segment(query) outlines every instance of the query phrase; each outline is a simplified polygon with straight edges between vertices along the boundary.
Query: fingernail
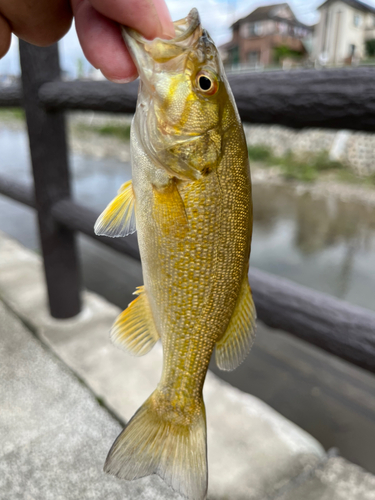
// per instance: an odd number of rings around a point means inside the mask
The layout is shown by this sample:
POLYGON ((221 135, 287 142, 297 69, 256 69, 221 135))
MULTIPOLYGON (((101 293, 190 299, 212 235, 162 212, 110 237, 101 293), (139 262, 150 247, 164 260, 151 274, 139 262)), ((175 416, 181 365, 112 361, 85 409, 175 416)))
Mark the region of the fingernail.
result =
POLYGON ((121 78, 117 78, 109 77, 101 70, 100 70, 104 77, 108 80, 115 83, 121 83, 119 84, 129 83, 137 79, 138 78, 138 74, 130 76, 131 77, 121 78))

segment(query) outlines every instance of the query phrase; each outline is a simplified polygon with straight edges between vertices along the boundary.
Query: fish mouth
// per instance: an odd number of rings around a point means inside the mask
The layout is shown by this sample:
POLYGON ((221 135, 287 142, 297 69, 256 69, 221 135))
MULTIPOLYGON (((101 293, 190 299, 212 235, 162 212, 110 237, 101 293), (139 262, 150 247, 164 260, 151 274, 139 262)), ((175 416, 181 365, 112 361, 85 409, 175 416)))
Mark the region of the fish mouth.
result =
POLYGON ((128 27, 122 26, 122 32, 126 43, 129 37, 143 44, 152 44, 156 40, 160 40, 164 43, 169 44, 175 44, 184 41, 191 36, 194 32, 201 24, 198 9, 194 8, 189 12, 188 16, 177 21, 173 22, 176 34, 176 37, 169 40, 165 39, 157 38, 153 40, 149 40, 144 37, 139 33, 133 29, 128 27))
POLYGON ((159 65, 169 65, 168 63, 189 51, 195 46, 197 41, 201 37, 203 32, 199 15, 198 10, 194 7, 186 17, 173 23, 175 28, 176 36, 171 39, 156 38, 153 40, 149 40, 133 29, 122 26, 122 35, 140 75, 141 79, 149 79, 150 71, 157 71, 159 65))

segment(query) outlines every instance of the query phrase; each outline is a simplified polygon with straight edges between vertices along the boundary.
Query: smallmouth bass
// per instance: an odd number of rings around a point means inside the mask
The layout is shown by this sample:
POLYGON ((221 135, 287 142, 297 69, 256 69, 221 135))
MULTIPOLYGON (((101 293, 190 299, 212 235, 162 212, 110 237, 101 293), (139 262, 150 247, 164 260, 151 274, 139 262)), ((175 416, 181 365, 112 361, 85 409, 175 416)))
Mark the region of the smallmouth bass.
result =
POLYGON ((121 187, 118 195, 108 206, 96 223, 95 233, 114 237, 127 235, 137 229, 144 283, 135 293, 139 295, 118 318, 111 331, 112 339, 134 355, 145 355, 160 338, 164 349, 162 377, 155 391, 135 414, 113 444, 105 464, 105 471, 130 481, 156 472, 175 490, 191 500, 203 500, 207 494, 206 420, 202 391, 213 348, 220 369, 233 370, 244 360, 253 343, 256 315, 248 279, 248 270, 252 229, 251 183, 246 143, 238 112, 217 49, 206 31, 201 26, 197 10, 193 9, 187 18, 175 22, 176 38, 148 40, 133 30, 123 27, 123 36, 138 69, 141 80, 136 111, 131 130, 132 180, 121 187))

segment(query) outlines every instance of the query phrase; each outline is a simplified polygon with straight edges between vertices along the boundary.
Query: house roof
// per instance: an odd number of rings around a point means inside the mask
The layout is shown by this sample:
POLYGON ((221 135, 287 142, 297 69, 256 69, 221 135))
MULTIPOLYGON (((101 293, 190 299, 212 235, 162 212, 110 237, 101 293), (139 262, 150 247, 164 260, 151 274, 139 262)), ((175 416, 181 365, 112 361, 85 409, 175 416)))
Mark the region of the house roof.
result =
POLYGON ((243 19, 249 20, 250 21, 254 21, 263 20, 268 18, 272 16, 272 12, 275 8, 276 7, 289 7, 287 3, 282 3, 284 4, 275 4, 267 6, 260 7, 256 9, 243 19))
MULTIPOLYGON (((339 0, 351 6, 352 7, 365 12, 370 12, 375 13, 375 8, 359 0, 339 0)), ((319 9, 326 5, 330 3, 335 0, 327 0, 321 4, 318 8, 319 9)))
POLYGON ((288 3, 277 3, 279 4, 274 4, 257 8, 248 15, 238 20, 231 26, 232 28, 237 26, 244 21, 249 22, 253 22, 265 20, 269 19, 273 19, 284 20, 283 18, 279 18, 274 12, 276 8, 285 7, 289 8, 293 17, 293 21, 294 23, 304 27, 310 28, 310 26, 305 25, 297 20, 293 12, 288 3))

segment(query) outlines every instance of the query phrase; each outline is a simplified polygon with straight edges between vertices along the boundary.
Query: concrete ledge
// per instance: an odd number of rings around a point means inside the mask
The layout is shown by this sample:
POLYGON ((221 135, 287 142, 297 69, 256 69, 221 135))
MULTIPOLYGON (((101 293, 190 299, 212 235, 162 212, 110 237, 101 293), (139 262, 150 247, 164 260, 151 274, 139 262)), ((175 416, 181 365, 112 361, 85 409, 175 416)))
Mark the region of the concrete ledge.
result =
POLYGON ((332 457, 324 464, 316 468, 307 480, 302 483, 290 488, 283 495, 276 497, 280 500, 363 500, 375 500, 375 477, 371 474, 364 471, 364 470, 340 457, 332 457))
POLYGON ((13 314, 0 302, 0 399, 1 403, 0 420, 0 498, 12 500, 53 499, 65 500, 104 499, 116 500, 135 499, 148 500, 152 499, 179 498, 157 477, 143 479, 135 483, 122 482, 102 472, 103 460, 113 440, 121 430, 121 426, 100 406, 91 392, 79 382, 73 374, 35 339, 13 314))
MULTIPOLYGON (((142 358, 132 358, 110 344, 108 331, 119 310, 101 298, 88 292, 84 292, 84 309, 79 316, 71 320, 58 321, 50 318, 47 310, 42 268, 39 257, 0 234, 0 296, 19 317, 91 388, 95 395, 123 421, 127 421, 154 389, 159 378, 162 356, 161 346, 157 346, 151 353, 142 358)), ((258 499, 269 498, 284 490, 290 482, 309 471, 313 472, 326 458, 324 451, 316 440, 256 398, 234 389, 209 372, 204 392, 208 417, 209 499, 258 499)), ((111 443, 107 439, 96 460, 102 463, 111 443)), ((75 451, 76 460, 80 452, 86 454, 85 444, 81 440, 75 451)), ((118 427, 112 423, 107 432, 116 434, 118 427)), ((46 448, 46 452, 52 460, 55 455, 55 450, 46 448)), ((157 477, 148 479, 150 485, 160 482, 157 477)), ((88 427, 94 426, 95 414, 88 427)), ((88 494, 79 498, 91 498, 88 494)), ((167 498, 174 498, 168 493, 167 498)), ((71 496, 60 498, 77 498, 71 496)))

